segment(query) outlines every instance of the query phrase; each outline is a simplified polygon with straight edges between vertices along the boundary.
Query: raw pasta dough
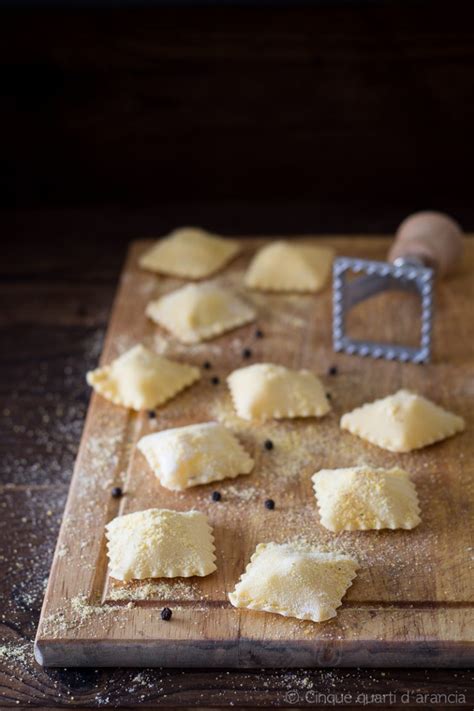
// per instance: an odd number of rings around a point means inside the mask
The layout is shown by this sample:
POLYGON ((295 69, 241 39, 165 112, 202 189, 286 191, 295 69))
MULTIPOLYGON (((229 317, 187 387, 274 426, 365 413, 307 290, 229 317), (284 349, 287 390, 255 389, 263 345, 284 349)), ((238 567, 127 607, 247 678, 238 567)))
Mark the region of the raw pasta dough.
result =
POLYGON ((212 283, 190 284, 163 296, 157 300, 150 302, 147 307, 146 313, 152 320, 165 328, 184 343, 196 343, 213 337, 254 320, 256 316, 256 312, 241 299, 228 290, 212 283))
POLYGON ((227 379, 236 411, 239 417, 249 420, 260 420, 316 416, 323 416, 331 409, 321 381, 313 374, 306 370, 295 371, 282 366, 269 363, 258 363, 232 372, 227 379))
POLYGON ((198 368, 188 365, 174 362, 156 354, 139 343, 110 364, 87 373, 87 381, 99 394, 116 404, 136 410, 153 408, 164 403, 185 388, 200 378, 200 372, 198 368))
POLYGON ((335 251, 331 248, 320 246, 299 244, 285 241, 276 241, 260 249, 252 261, 245 275, 245 285, 251 288, 272 291, 316 292, 323 288, 328 279, 335 251))
POLYGON ((300 544, 278 544, 273 542, 258 545, 245 571, 233 592, 229 594, 230 602, 236 607, 275 613, 289 617, 320 622, 334 617, 343 597, 356 574, 357 562, 345 554, 323 552, 314 547, 300 544))
POLYGON ((345 530, 394 529, 398 528, 411 529, 420 523, 418 500, 415 487, 411 481, 408 473, 398 468, 386 469, 362 466, 330 470, 322 470, 314 474, 312 479, 320 513, 322 525, 334 532, 345 530))
POLYGON ((139 262, 141 268, 177 277, 198 279, 207 277, 220 269, 234 257, 240 250, 239 244, 234 240, 222 238, 198 228, 187 227, 174 230, 169 236, 160 240, 140 257, 139 262))
POLYGON ((205 515, 197 511, 181 512, 155 508, 116 517, 106 527, 111 577, 124 581, 158 577, 175 577, 206 576, 216 570, 212 530, 205 515))
POLYGON ((181 490, 200 484, 204 484, 226 478, 234 478, 240 474, 248 474, 252 470, 254 463, 234 436, 221 424, 214 422, 207 422, 162 431, 145 436, 137 443, 139 448, 163 486, 170 489, 181 490))
POLYGON ((406 452, 423 447, 444 439, 464 429, 464 419, 447 411, 421 396, 406 390, 400 390, 393 395, 362 406, 342 416, 340 424, 342 428, 382 448, 395 452, 406 452))

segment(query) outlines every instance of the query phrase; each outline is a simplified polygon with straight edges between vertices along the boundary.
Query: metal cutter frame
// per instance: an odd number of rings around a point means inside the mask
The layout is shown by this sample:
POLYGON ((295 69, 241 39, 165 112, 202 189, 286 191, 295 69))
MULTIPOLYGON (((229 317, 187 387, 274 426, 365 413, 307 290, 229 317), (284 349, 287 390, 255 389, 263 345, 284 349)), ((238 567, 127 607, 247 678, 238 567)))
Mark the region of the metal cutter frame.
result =
POLYGON ((393 264, 384 262, 343 257, 335 258, 333 269, 333 346, 336 351, 343 351, 352 355, 369 356, 404 362, 422 363, 429 362, 431 355, 431 342, 433 307, 434 270, 415 259, 398 259, 393 264), (346 313, 355 305, 388 288, 413 292, 420 294, 422 307, 421 324, 421 339, 419 348, 371 341, 351 339, 346 332, 346 313), (350 281, 347 278, 349 272, 364 275, 350 281))

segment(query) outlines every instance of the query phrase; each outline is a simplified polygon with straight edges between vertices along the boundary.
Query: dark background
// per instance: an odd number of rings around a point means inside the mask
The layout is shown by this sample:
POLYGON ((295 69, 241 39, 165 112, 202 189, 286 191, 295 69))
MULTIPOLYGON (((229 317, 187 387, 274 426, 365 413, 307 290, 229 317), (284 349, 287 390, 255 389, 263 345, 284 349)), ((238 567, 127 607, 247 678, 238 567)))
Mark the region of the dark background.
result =
POLYGON ((144 233, 157 233, 187 222, 231 233, 347 231, 392 231, 407 212, 428 207, 452 212, 466 228, 474 228, 472 173, 474 154, 474 3, 470 2, 413 2, 325 2, 296 6, 108 7, 2 8, 0 25, 2 146, 0 204, 10 212, 13 208, 43 225, 53 210, 61 209, 65 228, 80 220, 82 239, 97 239, 115 222, 120 242, 144 233), (105 215, 105 226, 98 232, 97 215, 105 215))

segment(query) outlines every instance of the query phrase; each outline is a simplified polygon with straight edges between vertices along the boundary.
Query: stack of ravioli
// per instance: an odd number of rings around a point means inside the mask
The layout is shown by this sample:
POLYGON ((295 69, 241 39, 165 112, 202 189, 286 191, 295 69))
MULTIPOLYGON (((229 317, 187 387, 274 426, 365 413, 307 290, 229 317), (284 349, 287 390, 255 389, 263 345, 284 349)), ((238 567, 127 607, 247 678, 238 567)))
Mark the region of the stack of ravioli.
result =
MULTIPOLYGON (((249 264, 240 290, 230 289, 216 281, 193 281, 148 303, 146 316, 184 345, 196 344, 255 321, 259 312, 251 300, 251 291, 315 293, 326 287, 334 254, 330 248, 297 242, 276 241, 260 249, 249 264)), ((229 598, 233 606, 319 622, 333 618, 356 574, 358 562, 344 550, 328 551, 306 542, 260 542, 229 598)), ((216 569, 214 534, 205 514, 194 510, 185 512, 153 508, 116 517, 106 526, 110 575, 120 581, 211 575, 216 569)), ((408 472, 398 467, 387 469, 361 464, 350 467, 318 470, 312 479, 321 525, 331 532, 391 529, 412 529, 420 523, 420 509, 416 490, 408 472)), ((137 446, 162 487, 176 491, 255 473, 255 463, 235 434, 221 423, 210 421, 154 432, 141 438, 137 446)), ((235 370, 228 375, 227 382, 236 416, 253 428, 264 421, 297 418, 324 418, 332 409, 321 380, 312 372, 265 361, 235 370)), ((464 430, 464 420, 417 394, 404 390, 357 408, 341 417, 340 428, 390 452, 407 452, 429 445, 464 430)), ((139 411, 160 408, 202 377, 198 367, 166 358, 142 344, 137 344, 114 361, 87 374, 87 380, 99 394, 116 405, 139 411)), ((145 252, 139 259, 140 268, 180 279, 206 280, 224 267, 241 252, 239 243, 195 228, 184 228, 171 233, 145 252)))

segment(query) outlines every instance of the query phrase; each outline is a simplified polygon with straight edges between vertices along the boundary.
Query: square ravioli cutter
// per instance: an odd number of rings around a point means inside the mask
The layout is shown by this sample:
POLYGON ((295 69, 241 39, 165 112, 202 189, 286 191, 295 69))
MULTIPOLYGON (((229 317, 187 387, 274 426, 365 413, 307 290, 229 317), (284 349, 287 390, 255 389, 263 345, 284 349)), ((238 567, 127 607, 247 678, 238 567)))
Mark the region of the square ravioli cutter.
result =
POLYGON ((333 346, 335 351, 342 351, 352 355, 367 356, 404 362, 425 363, 431 359, 431 339, 434 308, 434 275, 443 276, 453 271, 461 257, 463 243, 462 232, 459 226, 453 219, 441 213, 427 211, 416 213, 403 221, 396 232, 395 240, 388 254, 388 262, 342 257, 336 258, 333 267, 333 346), (419 347, 414 347, 368 340, 357 340, 347 336, 346 317, 351 308, 379 293, 390 290, 400 290, 419 294, 422 306, 419 347), (351 272, 358 276, 350 281, 348 277, 351 272))

